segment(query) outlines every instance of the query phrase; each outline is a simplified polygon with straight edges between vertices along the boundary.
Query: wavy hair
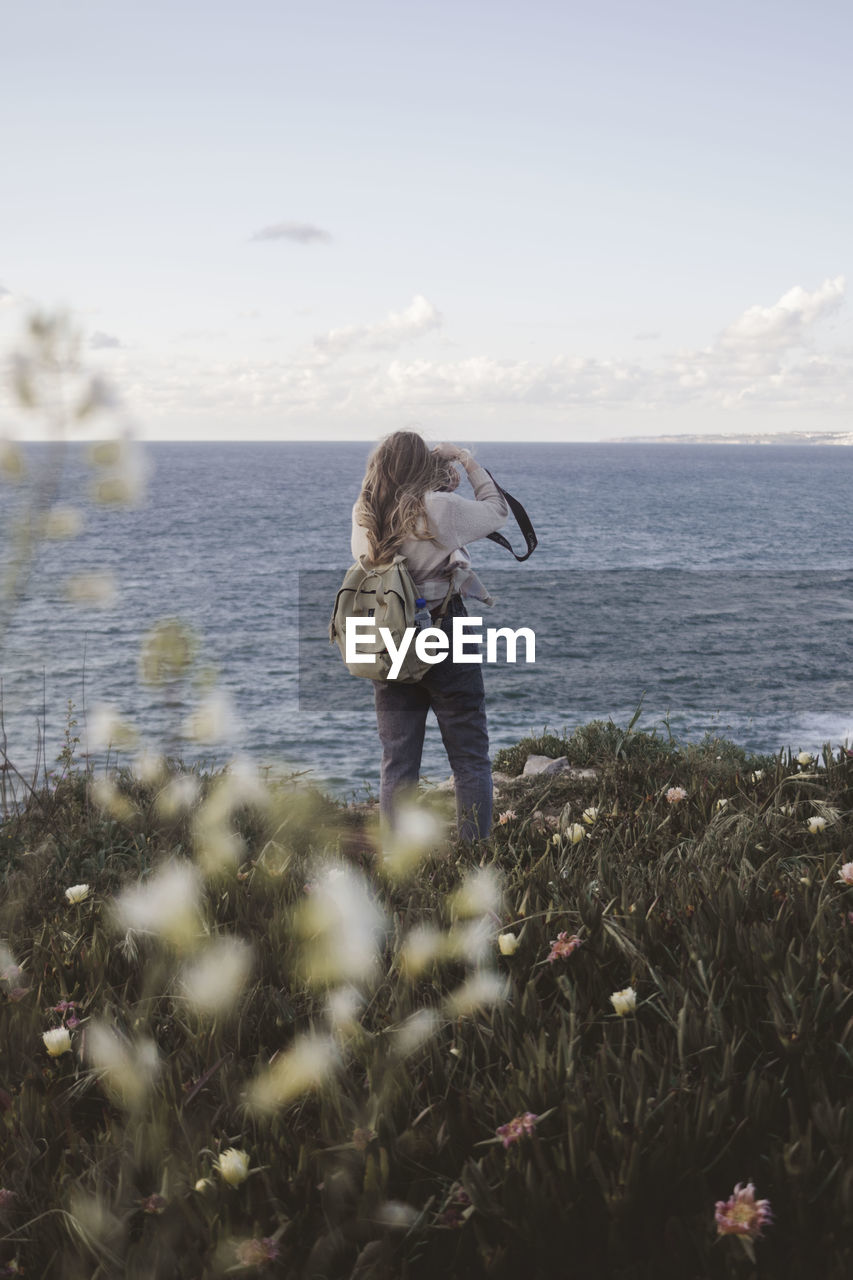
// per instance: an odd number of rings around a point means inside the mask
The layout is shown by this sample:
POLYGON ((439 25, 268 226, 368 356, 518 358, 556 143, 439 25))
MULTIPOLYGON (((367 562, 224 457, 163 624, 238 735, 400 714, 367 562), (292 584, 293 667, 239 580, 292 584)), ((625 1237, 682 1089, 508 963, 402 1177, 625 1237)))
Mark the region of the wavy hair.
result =
POLYGON ((356 505, 356 520, 367 532, 371 563, 378 565, 391 561, 407 538, 435 541, 435 535, 429 530, 423 496, 430 491, 455 488, 459 478, 452 464, 438 457, 417 432, 400 430, 384 438, 369 457, 361 492, 356 505))

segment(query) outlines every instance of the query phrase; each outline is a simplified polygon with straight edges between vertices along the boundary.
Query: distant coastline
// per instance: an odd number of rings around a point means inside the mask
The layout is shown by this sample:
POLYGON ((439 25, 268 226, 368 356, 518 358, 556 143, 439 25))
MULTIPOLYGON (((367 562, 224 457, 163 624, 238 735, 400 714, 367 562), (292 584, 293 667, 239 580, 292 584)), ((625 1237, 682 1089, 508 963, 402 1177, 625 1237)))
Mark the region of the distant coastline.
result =
POLYGON ((710 435, 694 434, 685 434, 654 436, 636 436, 615 438, 609 443, 624 444, 686 444, 741 445, 849 446, 853 445, 853 432, 791 432, 787 433, 723 433, 710 435))

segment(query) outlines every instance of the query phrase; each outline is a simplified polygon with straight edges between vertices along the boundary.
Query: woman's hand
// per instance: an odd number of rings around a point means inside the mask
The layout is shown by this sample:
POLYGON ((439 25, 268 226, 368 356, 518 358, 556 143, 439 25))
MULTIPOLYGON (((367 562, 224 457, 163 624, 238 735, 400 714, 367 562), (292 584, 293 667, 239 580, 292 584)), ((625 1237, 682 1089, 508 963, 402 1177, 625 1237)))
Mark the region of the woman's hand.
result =
POLYGON ((451 443, 446 442, 435 447, 434 451, 436 455, 445 460, 458 462, 467 470, 468 466, 473 462, 473 457, 469 450, 460 447, 451 443))

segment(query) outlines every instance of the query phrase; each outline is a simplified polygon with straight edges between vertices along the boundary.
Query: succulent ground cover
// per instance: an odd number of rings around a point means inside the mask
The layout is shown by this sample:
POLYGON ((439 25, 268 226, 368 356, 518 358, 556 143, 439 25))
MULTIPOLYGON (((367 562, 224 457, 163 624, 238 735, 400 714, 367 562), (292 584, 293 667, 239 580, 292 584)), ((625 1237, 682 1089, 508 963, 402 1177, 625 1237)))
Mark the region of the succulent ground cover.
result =
POLYGON ((106 780, 70 770, 0 825, 0 1274, 97 1280, 116 1277, 196 1278, 229 1274, 326 1277, 705 1277, 846 1277, 853 1267, 853 762, 842 748, 821 757, 752 757, 722 739, 684 747, 661 735, 595 724, 527 741, 495 759, 505 775, 493 839, 475 850, 457 846, 442 830, 441 796, 411 811, 397 840, 380 844, 370 811, 344 807, 289 783, 265 784, 236 770, 211 776, 168 765, 106 780), (519 776, 531 751, 596 769, 595 777, 519 776))

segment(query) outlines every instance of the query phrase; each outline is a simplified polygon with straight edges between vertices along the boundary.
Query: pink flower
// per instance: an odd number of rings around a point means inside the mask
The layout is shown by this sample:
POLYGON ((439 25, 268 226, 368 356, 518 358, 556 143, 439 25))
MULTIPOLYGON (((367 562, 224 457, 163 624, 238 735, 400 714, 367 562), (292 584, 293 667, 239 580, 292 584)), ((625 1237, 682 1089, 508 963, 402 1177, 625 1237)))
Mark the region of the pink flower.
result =
POLYGON ((582 944, 582 940, 575 935, 570 936, 564 931, 559 933, 556 940, 552 940, 550 944, 551 950, 547 958, 548 962, 551 963, 558 959, 567 958, 582 944))
POLYGON ((763 1226, 772 1224, 772 1214, 769 1200, 755 1200, 755 1186, 750 1182, 745 1185, 740 1183, 736 1184, 732 1196, 726 1201, 717 1201, 715 1207, 715 1218, 718 1235, 737 1235, 755 1239, 761 1236, 763 1226))
POLYGON ((840 869, 838 878, 839 882, 849 886, 853 886, 853 862, 849 862, 842 865, 840 869))
POLYGON ((678 787, 670 787, 665 794, 666 801, 671 805, 681 802, 687 798, 687 792, 684 788, 678 787))
POLYGON ((496 1134, 500 1138, 505 1150, 524 1136, 531 1136, 539 1119, 538 1115, 528 1111, 516 1117, 496 1130, 496 1134))
POLYGON ((145 1198, 140 1202, 143 1213, 159 1215, 164 1212, 167 1206, 167 1200, 161 1195, 155 1193, 145 1198))
POLYGON ((279 1250, 275 1241, 271 1236, 261 1239, 251 1238, 235 1246, 235 1253, 237 1262, 244 1266, 261 1266, 278 1258, 279 1250))

